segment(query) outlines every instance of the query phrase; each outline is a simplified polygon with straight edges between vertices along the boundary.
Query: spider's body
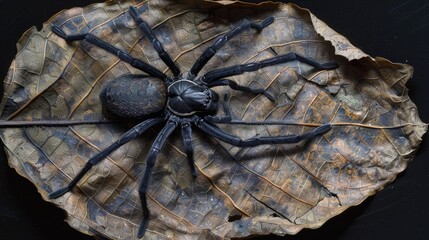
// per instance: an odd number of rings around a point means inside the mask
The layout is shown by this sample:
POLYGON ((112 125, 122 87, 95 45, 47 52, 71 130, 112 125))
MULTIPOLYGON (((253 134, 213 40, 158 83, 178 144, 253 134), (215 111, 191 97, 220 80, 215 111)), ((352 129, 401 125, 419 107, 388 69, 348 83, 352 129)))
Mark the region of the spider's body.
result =
POLYGON ((112 114, 116 117, 127 119, 129 118, 140 119, 146 118, 165 111, 166 106, 171 113, 180 116, 190 116, 196 113, 207 113, 212 114, 216 112, 219 98, 218 94, 207 87, 198 85, 197 83, 187 79, 180 79, 170 84, 164 82, 159 79, 142 75, 124 75, 109 82, 103 89, 100 94, 100 98, 107 115, 112 114))
POLYGON ((103 105, 103 108, 107 115, 112 115, 117 117, 126 119, 130 118, 135 119, 142 119, 161 112, 165 108, 167 101, 167 87, 165 83, 159 79, 142 75, 124 75, 109 82, 102 90, 100 94, 100 99, 103 105))
MULTIPOLYGON (((135 21, 140 29, 153 45, 159 56, 175 76, 170 77, 151 65, 108 43, 89 33, 73 35, 68 35, 58 26, 52 26, 52 31, 59 36, 67 41, 84 40, 116 56, 123 61, 147 74, 143 75, 132 74, 119 77, 108 83, 101 92, 100 99, 106 113, 124 119, 132 119, 142 121, 124 134, 110 146, 91 157, 86 164, 67 186, 51 193, 49 198, 57 198, 70 191, 85 174, 96 164, 105 158, 116 149, 140 135, 153 126, 160 124, 165 124, 155 139, 147 155, 145 171, 139 189, 139 193, 143 211, 143 218, 138 233, 138 237, 142 237, 146 230, 149 219, 149 211, 147 206, 146 195, 150 177, 157 155, 162 149, 167 139, 174 130, 179 128, 181 132, 183 145, 193 177, 197 176, 193 158, 192 135, 192 127, 196 127, 207 135, 232 145, 240 147, 250 147, 265 144, 280 144, 295 143, 307 139, 311 139, 330 130, 331 124, 324 124, 308 132, 298 135, 274 136, 257 136, 244 140, 217 127, 216 123, 228 124, 232 121, 226 101, 223 102, 225 117, 214 116, 218 108, 220 95, 210 88, 217 86, 228 86, 234 90, 252 94, 262 94, 274 102, 274 97, 266 93, 265 89, 257 89, 240 85, 233 81, 225 78, 232 76, 255 71, 263 68, 297 60, 310 65, 320 70, 327 70, 336 68, 337 64, 333 62, 321 64, 309 58, 304 57, 292 52, 259 61, 212 70, 199 77, 198 74, 203 67, 227 41, 245 30, 251 28, 261 31, 273 22, 275 18, 269 17, 260 23, 255 23, 245 19, 242 23, 214 41, 197 60, 187 74, 183 74, 163 47, 161 43, 154 35, 151 28, 143 20, 139 15, 136 8, 130 6, 129 13, 135 21)), ((265 122, 250 122, 249 125, 259 125, 265 122)))

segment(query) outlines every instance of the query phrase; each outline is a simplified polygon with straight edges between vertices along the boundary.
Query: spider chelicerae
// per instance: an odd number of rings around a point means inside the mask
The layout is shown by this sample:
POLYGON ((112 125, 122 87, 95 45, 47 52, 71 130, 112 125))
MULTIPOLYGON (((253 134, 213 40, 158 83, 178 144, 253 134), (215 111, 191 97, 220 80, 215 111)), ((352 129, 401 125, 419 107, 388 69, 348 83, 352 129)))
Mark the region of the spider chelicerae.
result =
MULTIPOLYGON (((201 54, 188 73, 182 73, 148 25, 140 16, 135 7, 130 7, 128 11, 140 29, 152 44, 160 58, 168 67, 174 76, 170 77, 153 66, 106 42, 90 33, 71 35, 66 34, 60 27, 53 25, 52 30, 55 34, 67 41, 84 40, 116 56, 123 61, 147 74, 143 75, 135 74, 121 76, 108 83, 99 94, 105 112, 110 116, 122 119, 143 119, 107 148, 92 156, 80 171, 67 186, 49 194, 49 198, 53 199, 61 196, 72 189, 77 183, 91 168, 121 146, 142 134, 148 129, 158 124, 165 124, 154 140, 147 156, 147 165, 139 189, 139 194, 143 211, 143 217, 138 232, 139 239, 144 235, 148 225, 150 214, 147 205, 146 192, 157 155, 161 150, 170 134, 178 127, 181 131, 181 135, 190 169, 194 178, 197 176, 193 157, 192 134, 192 126, 195 126, 203 132, 226 143, 240 147, 249 147, 267 144, 279 144, 296 143, 306 139, 311 139, 330 130, 331 124, 324 124, 312 130, 301 135, 265 136, 258 136, 244 140, 219 128, 216 123, 228 124, 232 121, 226 101, 223 101, 224 117, 215 116, 219 106, 219 95, 210 88, 218 86, 228 86, 234 90, 252 94, 262 94, 272 101, 275 99, 263 89, 247 87, 225 78, 248 72, 256 71, 262 68, 297 60, 321 70, 337 69, 337 64, 333 62, 321 64, 311 59, 292 52, 260 61, 216 69, 198 77, 198 73, 223 45, 235 36, 251 28, 260 31, 274 22, 274 17, 269 17, 259 23, 252 22, 246 19, 236 26, 218 38, 201 54)), ((246 124, 255 125, 265 124, 264 122, 249 122, 246 124)))

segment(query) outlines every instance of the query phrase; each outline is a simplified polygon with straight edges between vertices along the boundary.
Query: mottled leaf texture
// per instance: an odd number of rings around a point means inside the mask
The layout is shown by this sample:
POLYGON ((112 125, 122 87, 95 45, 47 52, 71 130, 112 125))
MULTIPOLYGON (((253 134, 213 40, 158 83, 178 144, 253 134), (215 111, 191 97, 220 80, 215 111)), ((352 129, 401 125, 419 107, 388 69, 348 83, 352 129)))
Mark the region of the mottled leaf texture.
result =
MULTIPOLYGON (((302 133, 324 123, 332 123, 333 129, 322 136, 299 144, 269 145, 247 148, 238 148, 208 137, 194 128, 193 141, 198 177, 193 181, 179 133, 174 133, 159 155, 148 190, 148 201, 151 217, 145 239, 207 239, 240 238, 252 235, 279 234, 293 234, 304 228, 315 228, 381 189, 407 167, 428 127, 419 120, 417 109, 408 96, 405 84, 414 71, 411 66, 368 56, 309 12, 291 4, 266 3, 257 5, 230 1, 164 0, 132 1, 113 1, 64 11, 51 18, 40 31, 29 29, 18 42, 18 53, 5 79, 5 93, 1 106, 3 120, 103 120, 103 113, 98 95, 104 84, 124 74, 140 72, 112 55, 84 41, 66 42, 51 32, 50 24, 56 24, 69 34, 89 32, 149 63, 168 74, 172 74, 155 52, 152 45, 143 35, 127 11, 130 5, 137 7, 141 17, 146 20, 179 67, 187 72, 199 56, 213 41, 245 18, 259 22, 269 16, 275 16, 275 22, 261 31, 249 30, 228 42, 203 69, 202 73, 218 68, 260 60, 293 51, 321 62, 335 61, 340 65, 336 70, 320 71, 301 62, 292 62, 233 77, 239 84, 266 89, 275 99, 274 104, 265 97, 234 91, 226 87, 214 88, 221 96, 228 94, 227 103, 231 109, 233 119, 243 121, 282 121, 291 125, 266 125, 254 126, 221 124, 220 128, 244 138, 302 133)), ((54 203, 67 212, 69 224, 80 231, 113 239, 134 239, 142 216, 138 193, 138 185, 146 166, 145 157, 159 128, 155 128, 120 148, 91 170, 72 191, 55 200, 48 200, 46 195, 68 184, 90 157, 108 146, 130 127, 116 124, 93 124, 63 127, 35 127, 5 128, 0 131, 11 166, 35 184, 43 198, 54 203)))

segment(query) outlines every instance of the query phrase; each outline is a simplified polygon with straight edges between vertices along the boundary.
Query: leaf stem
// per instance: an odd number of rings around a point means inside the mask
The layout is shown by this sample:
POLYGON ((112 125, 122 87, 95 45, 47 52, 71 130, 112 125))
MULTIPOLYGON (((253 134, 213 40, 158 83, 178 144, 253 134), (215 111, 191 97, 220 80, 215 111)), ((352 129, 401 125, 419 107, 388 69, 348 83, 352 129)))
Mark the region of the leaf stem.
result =
MULTIPOLYGON (((219 124, 223 124, 246 125, 295 125, 313 127, 318 127, 325 124, 326 123, 310 123, 279 121, 274 120, 258 121, 246 121, 236 120, 232 120, 230 121, 215 121, 215 123, 219 124)), ((388 126, 384 126, 368 124, 348 122, 333 122, 335 123, 330 123, 332 127, 337 126, 353 126, 366 128, 377 129, 389 129, 402 128, 408 126, 427 126, 427 124, 422 125, 420 124, 415 124, 409 123, 397 125, 388 126)))
POLYGON ((4 120, 0 120, 0 128, 17 127, 21 127, 42 126, 67 126, 74 125, 95 124, 109 124, 114 123, 114 122, 106 120, 42 120, 28 121, 24 120, 14 121, 4 120))

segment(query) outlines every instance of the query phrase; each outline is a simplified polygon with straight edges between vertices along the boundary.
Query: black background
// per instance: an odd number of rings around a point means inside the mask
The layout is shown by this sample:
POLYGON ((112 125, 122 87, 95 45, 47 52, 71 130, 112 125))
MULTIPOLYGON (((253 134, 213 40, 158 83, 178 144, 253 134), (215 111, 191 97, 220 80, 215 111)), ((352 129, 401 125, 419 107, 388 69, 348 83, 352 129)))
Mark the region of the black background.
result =
MULTIPOLYGON (((327 0, 321 1, 306 0, 302 1, 289 1, 309 9, 332 28, 349 39, 353 44, 372 56, 382 56, 394 62, 407 63, 415 67, 414 77, 407 84, 411 98, 418 106, 421 119, 425 122, 429 122, 429 6, 429 2, 425 0, 393 0, 385 1, 363 0, 327 0)), ((274 236, 260 237, 256 239, 370 239, 429 239, 429 140, 426 134, 423 143, 415 158, 404 173, 399 174, 397 180, 375 195, 356 207, 352 207, 342 214, 330 220, 318 230, 304 230, 295 236, 278 237, 274 236)), ((33 185, 8 167, 4 154, 0 154, 0 240, 25 239, 29 240, 44 239, 94 239, 70 228, 63 220, 65 216, 63 212, 52 205, 43 201, 33 185)), ((4 77, 16 51, 15 44, 25 30, 34 25, 40 29, 42 23, 62 9, 77 6, 83 6, 96 2, 87 0, 62 1, 42 0, 34 1, 22 0, 6 1, 0 0, 0 78, 4 77)))

